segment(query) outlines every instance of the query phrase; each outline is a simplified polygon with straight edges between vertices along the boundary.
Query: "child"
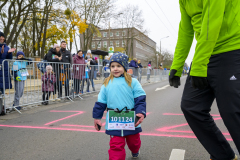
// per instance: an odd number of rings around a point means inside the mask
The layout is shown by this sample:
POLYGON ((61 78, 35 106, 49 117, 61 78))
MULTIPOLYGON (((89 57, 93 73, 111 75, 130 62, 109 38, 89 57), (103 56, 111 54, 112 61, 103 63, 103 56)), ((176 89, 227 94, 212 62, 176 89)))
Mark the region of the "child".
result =
POLYGON ((98 96, 98 100, 95 104, 93 110, 94 126, 98 132, 101 125, 102 127, 101 119, 106 108, 108 112, 106 118, 106 134, 110 135, 110 148, 108 152, 109 154, 109 160, 125 160, 126 155, 124 147, 125 147, 125 140, 128 146, 131 151, 132 158, 137 158, 141 152, 139 150, 141 145, 140 134, 138 133, 142 131, 140 124, 146 116, 146 95, 140 84, 137 79, 131 78, 131 76, 127 74, 128 64, 128 56, 121 53, 112 55, 110 62, 110 75, 104 82, 101 88, 100 92, 98 96), (133 110, 135 111, 136 117, 140 118, 134 126, 133 120, 135 119, 133 110), (118 117, 120 115, 128 115, 129 117, 122 117, 118 117), (110 125, 110 121, 117 121, 120 123, 111 123, 110 125), (111 117, 112 114, 117 114, 116 117, 111 117), (134 115, 130 118, 129 114, 130 113, 134 115), (123 122, 128 122, 133 122, 133 124, 123 122), (108 129, 113 128, 115 129, 108 129))
POLYGON ((27 77, 29 74, 26 68, 27 64, 28 65, 32 63, 28 62, 25 61, 32 61, 31 59, 27 59, 26 60, 25 55, 22 51, 18 51, 16 57, 17 55, 17 58, 13 65, 12 69, 14 74, 13 73, 14 78, 15 90, 14 102, 13 107, 14 105, 16 109, 20 110, 22 109, 19 105, 20 98, 23 96, 25 81, 26 79, 27 81, 27 77))
POLYGON ((48 100, 51 94, 51 92, 54 92, 54 84, 56 81, 55 75, 54 74, 52 70, 52 66, 51 65, 47 65, 49 66, 46 66, 46 71, 42 77, 42 82, 43 80, 42 86, 42 90, 43 94, 42 98, 43 100, 42 104, 44 105, 48 105, 48 100), (46 96, 47 94, 47 98, 46 96))

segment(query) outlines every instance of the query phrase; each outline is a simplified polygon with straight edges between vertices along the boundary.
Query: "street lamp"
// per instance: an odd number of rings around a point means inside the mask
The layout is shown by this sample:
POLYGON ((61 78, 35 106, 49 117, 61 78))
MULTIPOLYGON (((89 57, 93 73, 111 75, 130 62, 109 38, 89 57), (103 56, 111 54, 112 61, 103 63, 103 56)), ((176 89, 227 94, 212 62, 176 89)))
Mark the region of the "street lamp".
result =
MULTIPOLYGON (((160 55, 161 53, 161 40, 169 37, 170 36, 167 36, 160 39, 160 55)), ((157 60, 157 68, 158 66, 158 58, 157 60)))

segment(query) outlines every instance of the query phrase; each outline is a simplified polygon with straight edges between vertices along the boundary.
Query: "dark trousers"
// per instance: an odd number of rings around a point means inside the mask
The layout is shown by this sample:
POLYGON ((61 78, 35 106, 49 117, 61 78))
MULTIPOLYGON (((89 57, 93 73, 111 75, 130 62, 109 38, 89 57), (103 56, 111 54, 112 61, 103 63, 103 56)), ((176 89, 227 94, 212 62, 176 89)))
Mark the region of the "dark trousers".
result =
POLYGON ((43 91, 43 93, 42 97, 43 101, 47 100, 48 101, 51 94, 51 91, 43 91))
POLYGON ((82 80, 80 79, 74 79, 74 93, 75 91, 77 95, 80 91, 80 88, 82 91, 83 87, 83 83, 82 80), (82 82, 82 86, 81 83, 81 81, 82 82), (80 86, 81 85, 81 88, 80 86))
POLYGON ((217 103, 220 114, 239 152, 240 152, 240 50, 239 50, 229 52, 211 56, 210 61, 208 65, 208 73, 207 78, 209 86, 204 89, 195 89, 191 86, 190 77, 187 78, 182 98, 181 108, 188 123, 200 142, 208 152, 210 155, 212 160, 230 160, 234 158, 234 153, 230 146, 228 142, 219 129, 216 125, 210 113, 212 104, 215 98, 216 98, 217 103))

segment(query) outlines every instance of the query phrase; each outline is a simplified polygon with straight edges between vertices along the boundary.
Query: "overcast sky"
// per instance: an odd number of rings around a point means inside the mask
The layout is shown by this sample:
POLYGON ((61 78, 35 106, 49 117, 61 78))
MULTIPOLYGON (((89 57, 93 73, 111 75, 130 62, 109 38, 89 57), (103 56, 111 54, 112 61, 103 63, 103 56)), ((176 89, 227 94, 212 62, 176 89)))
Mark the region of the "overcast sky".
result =
MULTIPOLYGON (((159 48, 160 44, 160 39, 164 37, 169 36, 169 38, 162 39, 161 42, 162 50, 165 49, 169 50, 173 55, 177 41, 178 30, 179 24, 181 17, 178 0, 119 0, 115 3, 117 4, 117 8, 123 7, 129 4, 136 5, 138 5, 141 10, 143 11, 143 15, 145 20, 145 25, 144 23, 145 28, 149 31, 149 35, 147 35, 157 43, 157 48, 159 48)), ((189 66, 191 62, 194 54, 195 44, 196 46, 196 41, 194 40, 191 50, 188 57, 186 61, 189 66)))

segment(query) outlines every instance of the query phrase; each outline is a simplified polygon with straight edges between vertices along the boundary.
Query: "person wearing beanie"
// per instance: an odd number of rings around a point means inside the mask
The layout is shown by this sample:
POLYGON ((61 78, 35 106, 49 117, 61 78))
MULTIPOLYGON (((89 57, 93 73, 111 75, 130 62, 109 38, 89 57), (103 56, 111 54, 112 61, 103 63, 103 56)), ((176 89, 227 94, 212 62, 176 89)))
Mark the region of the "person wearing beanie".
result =
MULTIPOLYGON (((49 62, 53 62, 55 63, 51 63, 49 64, 53 66, 53 70, 56 77, 56 83, 54 83, 54 87, 53 98, 54 102, 55 100, 60 101, 60 99, 62 96, 62 83, 60 81, 60 73, 61 67, 62 55, 60 51, 60 46, 58 44, 54 44, 53 46, 54 47, 50 49, 47 54, 47 61, 49 62), (57 94, 57 90, 58 92, 58 97, 57 94)), ((51 99, 50 96, 49 98, 51 99)))
POLYGON ((149 61, 147 68, 147 82, 150 83, 150 77, 152 68, 151 65, 151 61, 149 61))
POLYGON ((106 78, 98 96, 98 100, 95 104, 93 110, 94 126, 97 131, 101 131, 102 124, 101 120, 104 112, 107 108, 106 123, 105 127, 106 131, 106 134, 110 136, 110 149, 108 150, 109 156, 109 160, 126 160, 126 153, 124 148, 126 141, 131 152, 132 157, 135 158, 139 157, 140 151, 141 142, 139 133, 142 132, 141 124, 146 116, 146 94, 141 85, 137 79, 133 78, 127 73, 128 67, 128 56, 121 53, 113 54, 110 60, 110 76, 106 78))
POLYGON ((129 68, 130 66, 133 71, 133 73, 132 77, 134 78, 138 78, 138 69, 139 67, 137 63, 137 59, 136 58, 132 58, 134 59, 130 61, 129 66, 129 68))
MULTIPOLYGON (((96 63, 96 62, 93 57, 91 53, 91 50, 88 50, 86 56, 85 55, 85 60, 87 64, 87 70, 86 68, 87 73, 86 74, 88 73, 88 77, 92 85, 92 90, 95 91, 94 80, 93 82, 94 76, 94 71, 96 63)), ((86 79, 87 85, 89 84, 87 78, 86 79)), ((87 87, 87 92, 89 92, 89 88, 88 90, 89 87, 87 87)))
POLYGON ((25 81, 27 80, 27 76, 29 75, 27 68, 27 64, 28 65, 32 63, 31 61, 33 60, 29 59, 26 59, 25 56, 24 52, 20 51, 18 51, 16 57, 17 55, 17 58, 13 65, 12 69, 14 78, 14 86, 15 90, 14 101, 13 107, 16 109, 21 110, 21 107, 19 105, 20 99, 23 95, 24 91, 25 81))
POLYGON ((42 76, 42 93, 43 91, 42 100, 43 100, 42 104, 44 105, 48 105, 49 101, 48 101, 52 91, 53 93, 54 91, 54 85, 56 82, 56 78, 53 72, 52 66, 51 65, 47 65, 49 66, 46 66, 46 71, 42 76))

